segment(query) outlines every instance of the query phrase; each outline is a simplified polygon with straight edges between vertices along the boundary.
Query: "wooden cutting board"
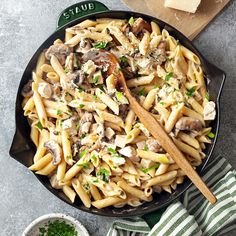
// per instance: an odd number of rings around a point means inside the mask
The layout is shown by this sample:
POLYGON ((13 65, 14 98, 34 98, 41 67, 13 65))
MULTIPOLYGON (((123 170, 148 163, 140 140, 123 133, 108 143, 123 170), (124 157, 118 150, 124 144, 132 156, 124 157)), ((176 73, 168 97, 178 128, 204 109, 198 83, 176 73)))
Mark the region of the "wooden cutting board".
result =
POLYGON ((231 0, 202 0, 200 5, 196 13, 194 14, 189 13, 169 8, 164 7, 164 0, 123 0, 124 3, 130 8, 135 11, 148 14, 160 19, 168 23, 176 28, 180 31, 191 40, 195 38, 210 22, 226 5, 231 0))

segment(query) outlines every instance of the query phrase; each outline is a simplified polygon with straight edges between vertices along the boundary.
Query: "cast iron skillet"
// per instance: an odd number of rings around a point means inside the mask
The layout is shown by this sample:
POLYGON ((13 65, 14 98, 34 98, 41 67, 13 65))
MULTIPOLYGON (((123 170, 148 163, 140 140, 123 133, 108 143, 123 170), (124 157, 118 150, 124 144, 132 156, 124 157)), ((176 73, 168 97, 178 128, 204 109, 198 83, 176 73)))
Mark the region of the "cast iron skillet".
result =
MULTIPOLYGON (((15 113, 16 125, 16 130, 10 150, 10 156, 12 157, 27 167, 31 165, 36 148, 30 139, 30 129, 26 117, 24 117, 21 105, 23 98, 21 95, 21 91, 23 86, 31 77, 32 70, 34 70, 36 65, 37 59, 40 53, 51 45, 55 39, 59 38, 64 39, 64 34, 65 28, 70 27, 86 19, 92 19, 108 17, 113 18, 120 18, 129 19, 131 16, 136 17, 141 17, 149 22, 153 21, 157 22, 160 27, 166 29, 185 46, 191 50, 199 56, 204 71, 211 100, 215 101, 217 106, 217 115, 215 120, 211 124, 213 131, 216 135, 211 144, 205 149, 206 157, 204 162, 198 169, 198 174, 202 171, 211 157, 218 133, 220 116, 219 115, 219 101, 220 95, 225 79, 225 73, 207 61, 187 38, 177 30, 163 21, 147 15, 135 12, 123 11, 110 11, 102 4, 96 1, 87 1, 85 2, 81 2, 70 7, 63 11, 58 21, 58 28, 39 48, 33 56, 27 66, 23 74, 19 87, 16 100, 16 109, 15 113)), ((152 212, 170 204, 182 194, 191 186, 191 182, 186 179, 182 185, 178 186, 176 190, 173 194, 163 193, 154 197, 152 202, 145 203, 141 206, 135 208, 127 206, 120 208, 111 207, 99 210, 92 207, 89 209, 85 207, 77 197, 75 203, 71 203, 62 192, 52 188, 47 177, 36 175, 36 176, 45 187, 55 195, 72 206, 84 211, 95 214, 107 216, 123 217, 141 215, 152 212)))

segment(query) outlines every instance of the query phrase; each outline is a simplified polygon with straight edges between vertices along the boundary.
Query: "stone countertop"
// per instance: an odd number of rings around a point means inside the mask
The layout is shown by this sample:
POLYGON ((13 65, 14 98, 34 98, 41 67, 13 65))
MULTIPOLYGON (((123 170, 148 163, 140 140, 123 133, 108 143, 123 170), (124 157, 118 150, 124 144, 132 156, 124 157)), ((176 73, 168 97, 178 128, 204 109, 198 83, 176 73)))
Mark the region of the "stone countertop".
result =
MULTIPOLYGON (((1 113, 0 132, 0 184, 1 188, 0 195, 0 235, 5 236, 12 236, 19 235, 30 222, 41 215, 53 212, 57 212, 66 213, 79 219, 87 228, 92 235, 97 236, 104 236, 113 220, 112 218, 95 216, 75 209, 53 196, 26 168, 10 158, 8 153, 14 132, 15 127, 14 120, 14 104, 19 81, 26 66, 29 60, 35 51, 46 38, 54 31, 58 14, 64 9, 77 1, 67 0, 62 1, 56 0, 45 1, 17 0, 1 0, 0 7, 0 69, 2 73, 0 77, 0 109, 1 113)), ((236 42, 235 38, 236 24, 236 1, 232 1, 224 10, 201 34, 194 42, 197 47, 207 59, 222 69, 227 73, 227 78, 221 100, 221 112, 222 116, 220 134, 215 151, 215 155, 220 154, 226 157, 236 169, 236 121, 235 117, 236 111, 235 100, 236 88, 236 42)), ((123 4, 117 0, 101 0, 111 9, 129 9, 123 4)), ((227 235, 232 235, 232 232, 227 235)))

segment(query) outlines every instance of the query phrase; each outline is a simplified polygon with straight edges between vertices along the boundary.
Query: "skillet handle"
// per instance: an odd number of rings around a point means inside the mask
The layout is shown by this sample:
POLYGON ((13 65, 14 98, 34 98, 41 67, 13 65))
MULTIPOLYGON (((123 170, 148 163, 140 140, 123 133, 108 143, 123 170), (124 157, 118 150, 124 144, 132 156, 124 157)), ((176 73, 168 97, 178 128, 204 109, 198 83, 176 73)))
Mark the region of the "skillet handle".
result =
POLYGON ((18 129, 17 128, 11 145, 11 147, 9 153, 11 157, 25 166, 28 167, 33 164, 32 158, 31 158, 34 154, 33 150, 29 143, 27 143, 26 139, 23 137, 18 129))
POLYGON ((96 1, 84 1, 80 2, 70 6, 64 10, 63 10, 59 16, 57 23, 57 29, 76 19, 78 19, 88 15, 100 12, 109 11, 109 10, 103 3, 96 1))

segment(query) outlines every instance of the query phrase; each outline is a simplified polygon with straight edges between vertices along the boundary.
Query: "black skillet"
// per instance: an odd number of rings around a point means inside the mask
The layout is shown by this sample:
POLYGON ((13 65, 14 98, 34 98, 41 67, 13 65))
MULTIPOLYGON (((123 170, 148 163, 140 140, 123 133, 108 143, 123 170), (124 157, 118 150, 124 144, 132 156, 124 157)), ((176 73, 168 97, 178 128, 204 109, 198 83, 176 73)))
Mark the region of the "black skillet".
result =
MULTIPOLYGON (((16 120, 16 130, 10 150, 10 156, 24 165, 28 167, 32 164, 34 154, 36 149, 30 138, 30 128, 25 117, 24 117, 21 105, 23 98, 21 95, 21 91, 23 86, 31 77, 32 70, 34 70, 40 53, 51 45, 55 39, 59 38, 64 39, 64 33, 66 28, 74 25, 86 19, 107 18, 118 18, 129 19, 131 16, 136 17, 141 17, 149 22, 153 21, 157 22, 160 27, 169 31, 171 35, 178 39, 181 43, 199 56, 205 76, 210 97, 211 100, 215 101, 217 108, 217 114, 216 118, 211 124, 212 130, 215 134, 215 138, 212 140, 212 144, 208 145, 205 151, 206 157, 203 164, 197 168, 199 174, 204 168, 212 157, 213 150, 215 145, 218 134, 220 119, 220 114, 219 101, 224 82, 226 76, 224 72, 207 61, 187 38, 177 30, 163 21, 147 15, 135 12, 127 11, 110 11, 106 6, 99 2, 95 1, 84 1, 69 7, 62 12, 58 20, 57 29, 39 48, 32 57, 25 70, 21 79, 17 95, 16 102, 15 118, 16 120)), ((155 211, 160 214, 164 207, 168 205, 178 198, 191 186, 191 182, 187 178, 172 194, 166 193, 162 193, 159 195, 154 196, 154 200, 135 208, 128 206, 121 208, 108 207, 100 210, 93 207, 89 209, 84 206, 77 197, 75 203, 71 203, 62 192, 52 188, 47 177, 36 175, 36 176, 44 186, 56 196, 72 206, 84 211, 94 214, 106 216, 123 217, 142 215, 155 211)))

